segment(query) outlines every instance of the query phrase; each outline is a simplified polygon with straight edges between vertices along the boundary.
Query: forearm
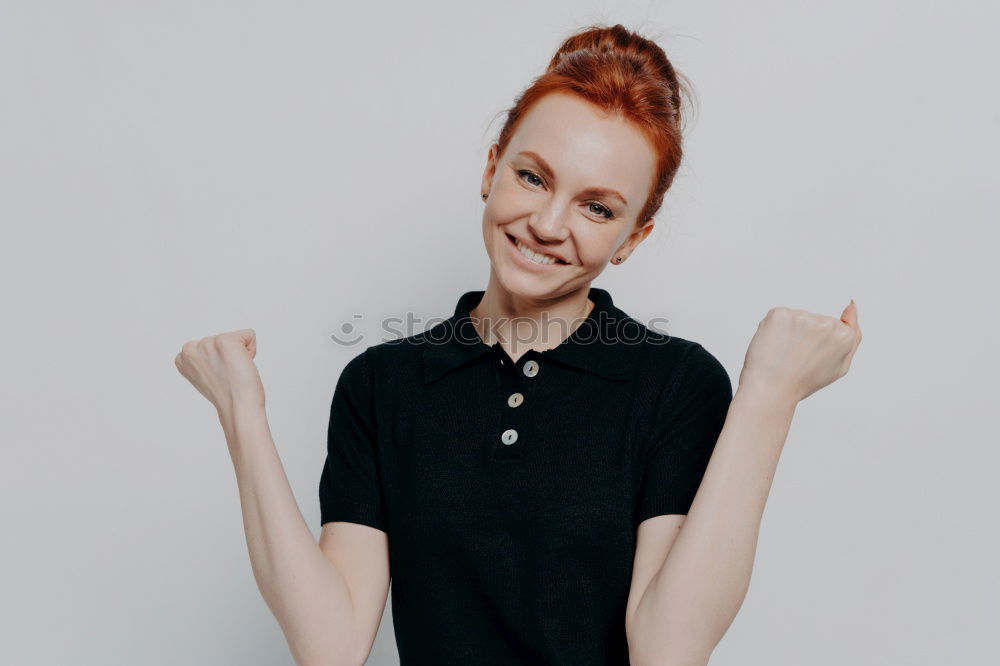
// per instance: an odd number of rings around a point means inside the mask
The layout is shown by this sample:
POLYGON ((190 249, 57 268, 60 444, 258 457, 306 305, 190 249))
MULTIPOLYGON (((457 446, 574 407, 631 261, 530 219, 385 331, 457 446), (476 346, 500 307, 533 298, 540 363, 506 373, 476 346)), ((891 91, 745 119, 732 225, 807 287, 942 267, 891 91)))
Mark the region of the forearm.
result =
POLYGON ((356 664, 354 613, 346 580, 332 562, 323 554, 301 513, 276 450, 263 409, 235 407, 230 413, 220 415, 236 474, 246 538, 254 577, 265 601, 278 621, 298 665, 317 665, 356 664))
POLYGON ((629 622, 633 664, 640 666, 703 666, 735 617, 748 590, 762 515, 778 461, 793 417, 796 401, 767 391, 741 388, 734 395, 722 430, 696 496, 664 563, 648 584, 629 622))

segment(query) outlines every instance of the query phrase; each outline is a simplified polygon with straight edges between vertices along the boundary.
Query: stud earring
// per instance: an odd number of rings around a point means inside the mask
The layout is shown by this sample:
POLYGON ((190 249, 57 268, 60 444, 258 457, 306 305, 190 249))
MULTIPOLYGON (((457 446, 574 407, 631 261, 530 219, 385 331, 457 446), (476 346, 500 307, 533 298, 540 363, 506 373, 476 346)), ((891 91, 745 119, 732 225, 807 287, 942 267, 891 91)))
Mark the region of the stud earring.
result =
POLYGON ((617 264, 621 264, 623 260, 623 258, 619 256, 615 260, 617 264))
POLYGON ((486 199, 487 201, 488 195, 487 193, 483 193, 482 195, 482 199, 485 201, 486 199))

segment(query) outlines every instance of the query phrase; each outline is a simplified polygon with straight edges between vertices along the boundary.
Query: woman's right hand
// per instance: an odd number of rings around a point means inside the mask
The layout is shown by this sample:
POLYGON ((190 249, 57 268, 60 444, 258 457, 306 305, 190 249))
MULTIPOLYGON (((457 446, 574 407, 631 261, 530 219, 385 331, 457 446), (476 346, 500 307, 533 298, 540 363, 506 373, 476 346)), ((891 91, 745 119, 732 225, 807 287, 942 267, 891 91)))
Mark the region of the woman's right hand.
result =
POLYGON ((203 338, 185 343, 174 359, 177 369, 204 396, 215 406, 221 417, 232 413, 234 407, 247 407, 263 409, 265 400, 263 386, 257 369, 253 361, 256 353, 256 340, 254 329, 244 329, 203 338))

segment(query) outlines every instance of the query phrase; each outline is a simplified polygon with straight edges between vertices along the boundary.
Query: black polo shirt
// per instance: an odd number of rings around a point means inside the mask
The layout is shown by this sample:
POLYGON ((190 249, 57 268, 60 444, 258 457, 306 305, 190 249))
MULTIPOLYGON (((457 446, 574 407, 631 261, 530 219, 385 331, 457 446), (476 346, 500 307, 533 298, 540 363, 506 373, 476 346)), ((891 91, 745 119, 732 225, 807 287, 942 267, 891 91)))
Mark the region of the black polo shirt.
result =
POLYGON ((344 521, 368 525, 388 533, 391 574, 391 607, 398 652, 402 666, 542 664, 576 666, 629 664, 624 624, 638 523, 652 516, 688 512, 733 398, 729 376, 721 363, 700 344, 652 330, 617 308, 606 290, 590 287, 589 298, 596 304, 587 319, 556 348, 540 352, 529 349, 514 363, 499 343, 489 347, 477 334, 469 314, 485 293, 472 290, 461 295, 452 317, 413 336, 371 345, 346 363, 333 394, 328 435, 328 457, 319 482, 321 522, 344 521))

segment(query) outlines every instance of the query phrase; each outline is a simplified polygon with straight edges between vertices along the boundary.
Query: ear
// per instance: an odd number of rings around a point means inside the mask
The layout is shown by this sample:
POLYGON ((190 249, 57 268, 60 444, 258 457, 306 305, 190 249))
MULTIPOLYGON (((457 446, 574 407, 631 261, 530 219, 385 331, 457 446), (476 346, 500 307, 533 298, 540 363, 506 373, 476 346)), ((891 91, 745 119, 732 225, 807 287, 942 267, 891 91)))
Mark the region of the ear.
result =
POLYGON ((655 218, 648 218, 643 224, 638 226, 630 235, 630 240, 633 244, 633 248, 643 241, 652 231, 655 224, 655 218))
POLYGON ((652 230, 655 223, 654 218, 649 218, 643 225, 631 232, 616 252, 617 253, 627 252, 629 254, 647 237, 652 230))
POLYGON ((492 182, 495 177, 499 148, 497 143, 493 143, 490 147, 487 156, 487 160, 482 179, 481 188, 481 192, 489 192, 492 187, 492 182))

